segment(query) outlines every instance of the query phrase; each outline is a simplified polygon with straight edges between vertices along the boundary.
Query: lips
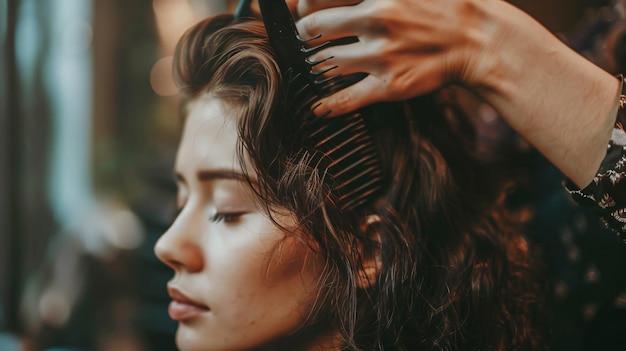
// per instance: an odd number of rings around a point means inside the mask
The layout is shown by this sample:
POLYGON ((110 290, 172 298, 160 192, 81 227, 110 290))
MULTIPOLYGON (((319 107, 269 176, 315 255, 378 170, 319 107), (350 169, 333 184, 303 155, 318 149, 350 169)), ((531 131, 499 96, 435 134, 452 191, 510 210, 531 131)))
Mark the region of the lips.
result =
POLYGON ((182 321, 191 319, 197 317, 203 313, 210 311, 208 307, 197 302, 189 298, 176 288, 169 286, 168 288, 168 292, 172 300, 168 308, 168 312, 171 319, 178 321, 182 321))

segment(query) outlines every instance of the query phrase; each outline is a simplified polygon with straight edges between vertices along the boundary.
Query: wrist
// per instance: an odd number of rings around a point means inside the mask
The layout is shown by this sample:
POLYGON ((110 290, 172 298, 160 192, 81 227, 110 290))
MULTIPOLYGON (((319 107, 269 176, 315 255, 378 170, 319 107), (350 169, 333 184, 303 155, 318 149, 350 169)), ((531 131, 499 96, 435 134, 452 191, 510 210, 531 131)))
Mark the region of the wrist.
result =
POLYGON ((616 111, 616 79, 572 50, 539 23, 522 11, 503 1, 485 0, 486 14, 483 25, 493 33, 487 45, 474 53, 475 63, 467 65, 469 78, 461 82, 492 106, 509 125, 523 136, 579 186, 585 184, 601 161, 615 121, 616 111))
POLYGON ((521 53, 516 44, 520 40, 514 36, 519 35, 519 24, 514 21, 520 14, 516 13, 510 14, 511 10, 522 13, 521 11, 506 2, 499 0, 465 0, 464 13, 471 13, 471 20, 463 25, 468 29, 464 31, 466 45, 460 48, 461 58, 462 63, 458 83, 477 93, 500 90, 507 85, 505 80, 510 80, 511 68, 516 68, 516 61, 520 59, 521 53))

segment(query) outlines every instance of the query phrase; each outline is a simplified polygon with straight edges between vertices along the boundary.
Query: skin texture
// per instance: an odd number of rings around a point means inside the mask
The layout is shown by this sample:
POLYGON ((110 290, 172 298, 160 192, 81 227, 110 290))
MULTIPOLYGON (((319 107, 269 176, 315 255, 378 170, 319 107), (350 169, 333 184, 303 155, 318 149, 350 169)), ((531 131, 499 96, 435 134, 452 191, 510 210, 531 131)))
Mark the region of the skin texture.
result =
MULTIPOLYGON (((298 333, 314 303, 318 268, 317 256, 299 239, 279 229, 256 204, 247 183, 229 173, 240 174, 236 156, 236 149, 238 141, 234 115, 238 111, 205 93, 188 104, 188 114, 175 166, 178 186, 178 205, 180 213, 174 223, 156 244, 155 251, 159 258, 174 270, 175 274, 167 286, 178 290, 206 310, 180 321, 176 337, 178 347, 182 350, 267 350, 280 349, 276 344, 285 336, 298 340, 298 333)), ((288 227, 292 222, 291 217, 277 212, 273 214, 280 223, 288 227)), ((295 349, 308 349, 305 342, 299 345, 292 339, 289 343, 295 349)))
POLYGON ((369 76, 360 82, 324 99, 315 112, 320 115, 330 110, 331 116, 345 113, 378 101, 400 100, 430 92, 448 84, 459 84, 471 90, 494 107, 505 120, 541 152, 578 186, 584 187, 592 180, 606 151, 606 147, 616 116, 619 85, 615 78, 571 50, 540 24, 522 11, 501 0, 445 0, 437 1, 415 0, 289 0, 289 5, 299 18, 298 29, 305 38, 322 33, 325 40, 348 36, 357 36, 360 42, 319 51, 312 59, 333 57, 316 68, 320 70, 337 65, 333 73, 367 72, 369 76))

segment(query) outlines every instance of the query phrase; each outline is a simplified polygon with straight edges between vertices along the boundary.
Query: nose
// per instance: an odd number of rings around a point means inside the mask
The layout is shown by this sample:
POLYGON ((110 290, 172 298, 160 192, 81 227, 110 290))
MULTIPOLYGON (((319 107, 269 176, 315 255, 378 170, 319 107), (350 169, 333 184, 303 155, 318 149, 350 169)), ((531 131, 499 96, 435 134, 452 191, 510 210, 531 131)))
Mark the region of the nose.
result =
POLYGON ((204 265, 204 260, 200 237, 199 236, 202 231, 201 222, 194 222, 193 213, 183 210, 170 227, 159 239, 155 245, 154 252, 159 259, 176 271, 185 270, 191 272, 196 272, 202 270, 204 265))

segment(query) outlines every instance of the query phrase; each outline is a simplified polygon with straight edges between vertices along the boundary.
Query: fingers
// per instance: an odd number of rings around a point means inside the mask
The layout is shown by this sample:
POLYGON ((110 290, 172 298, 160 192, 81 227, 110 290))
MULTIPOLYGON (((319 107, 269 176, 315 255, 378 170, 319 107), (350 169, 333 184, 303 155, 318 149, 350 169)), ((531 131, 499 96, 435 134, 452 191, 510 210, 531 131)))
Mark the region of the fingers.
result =
POLYGON ((347 45, 340 45, 328 48, 310 56, 309 60, 313 62, 321 62, 312 67, 312 72, 322 72, 330 70, 329 74, 333 75, 338 74, 347 75, 352 73, 363 72, 372 73, 368 64, 372 61, 367 59, 371 56, 367 53, 367 46, 360 42, 347 45))
POLYGON ((356 28, 355 24, 358 20, 358 11, 352 8, 340 7, 321 10, 300 19, 296 24, 300 35, 305 38, 310 38, 321 34, 325 40, 331 40, 343 37, 356 36, 356 28))
POLYGON ((381 81, 374 76, 370 75, 365 78, 361 81, 334 94, 321 100, 319 105, 313 112, 319 116, 323 115, 330 111, 329 117, 343 115, 354 111, 360 108, 371 104, 380 101, 392 100, 386 94, 387 90, 381 86, 381 81))
POLYGON ((301 18, 318 11, 335 7, 339 7, 355 5, 361 2, 363 0, 298 0, 289 0, 291 6, 295 3, 297 11, 297 15, 301 18))

